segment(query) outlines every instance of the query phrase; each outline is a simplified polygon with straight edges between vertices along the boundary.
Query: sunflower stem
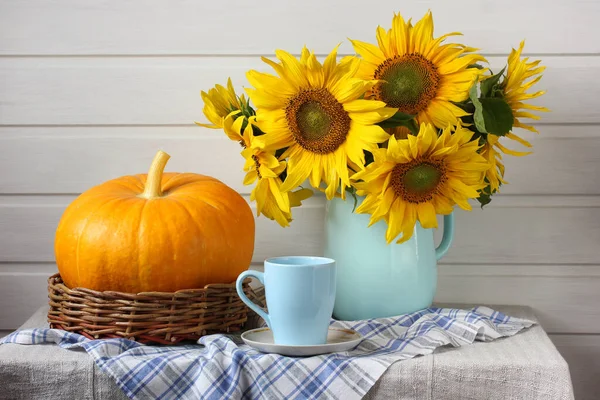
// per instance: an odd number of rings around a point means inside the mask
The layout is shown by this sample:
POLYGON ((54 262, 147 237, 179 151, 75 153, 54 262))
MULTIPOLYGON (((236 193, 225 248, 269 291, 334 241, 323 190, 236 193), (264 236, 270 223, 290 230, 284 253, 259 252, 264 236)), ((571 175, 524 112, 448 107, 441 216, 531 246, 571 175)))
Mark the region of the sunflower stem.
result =
POLYGON ((170 155, 160 149, 156 154, 153 160, 148 173, 144 190, 144 192, 139 196, 148 199, 160 197, 163 195, 162 188, 162 178, 165 167, 170 157, 170 155))

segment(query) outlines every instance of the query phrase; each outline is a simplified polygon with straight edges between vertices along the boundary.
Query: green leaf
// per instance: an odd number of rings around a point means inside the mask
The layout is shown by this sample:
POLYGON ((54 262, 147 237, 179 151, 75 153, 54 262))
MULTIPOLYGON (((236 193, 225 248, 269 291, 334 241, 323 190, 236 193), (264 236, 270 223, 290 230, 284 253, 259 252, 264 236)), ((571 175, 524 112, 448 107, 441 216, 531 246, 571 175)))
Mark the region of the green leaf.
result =
POLYGON ((474 106, 468 99, 467 101, 461 102, 452 102, 452 104, 453 104, 462 109, 462 110, 471 114, 474 112, 474 106))
POLYGON ((477 199, 481 205, 482 210, 483 208, 483 207, 491 202, 491 195, 486 193, 483 193, 483 191, 477 199))
MULTIPOLYGON (((470 129, 473 133, 472 137, 471 138, 472 141, 476 140, 478 141, 480 146, 482 146, 486 143, 488 134, 486 133, 482 133, 476 130, 472 129, 470 129)), ((467 127, 467 129, 470 128, 472 128, 472 125, 471 127, 467 127)))
MULTIPOLYGON (((237 98, 240 105, 240 110, 243 115, 247 118, 248 118, 255 115, 255 111, 250 104, 249 99, 245 101, 240 97, 238 96, 237 98)), ((230 104, 230 107, 234 110, 238 110, 235 106, 230 104)))
MULTIPOLYGON (((487 132, 499 136, 503 136, 510 132, 513 126, 514 119, 511 108, 507 102, 502 98, 481 98, 479 100, 482 107, 482 114, 485 128, 487 132)), ((477 119, 475 119, 476 125, 477 123, 477 119)))
POLYGON ((460 108, 467 113, 467 114, 459 118, 465 126, 474 131, 478 131, 477 130, 474 125, 474 120, 473 115, 475 111, 475 107, 470 99, 463 102, 451 102, 455 105, 460 108))
POLYGON ((483 207, 491 202, 492 198, 492 197, 496 192, 497 191, 492 191, 491 186, 489 183, 488 179, 486 177, 485 182, 489 184, 484 188, 479 191, 480 196, 477 199, 481 205, 482 210, 484 208, 483 207))
POLYGON ((474 132, 479 132, 476 128, 474 124, 474 121, 473 114, 471 113, 460 118, 461 121, 464 127, 474 132))
POLYGON ((485 98, 491 96, 494 92, 493 88, 497 85, 504 72, 506 68, 505 66, 500 72, 481 82, 480 85, 481 97, 485 98))
POLYGON ((404 126, 408 128, 411 132, 414 135, 418 135, 419 131, 419 127, 415 120, 413 119, 406 121, 405 122, 402 126, 404 126))
POLYGON ((471 64, 466 67, 469 68, 474 68, 479 69, 483 69, 485 68, 481 65, 476 63, 472 64, 471 64))
POLYGON ((485 122, 483 114, 483 107, 478 97, 477 90, 477 82, 470 88, 469 95, 473 104, 475 108, 473 115, 474 122, 476 127, 478 131, 483 133, 487 133, 485 122))
POLYGON ((248 124, 249 123, 247 118, 244 118, 240 131, 241 134, 243 134, 243 133, 246 128, 248 124))
MULTIPOLYGON (((258 126, 253 124, 252 127, 254 136, 260 136, 265 134, 258 126)), ((243 133, 243 130, 242 131, 243 133)))
POLYGON ((364 150, 363 151, 363 152, 365 156, 365 166, 369 165, 370 164, 374 161, 374 157, 372 153, 370 151, 364 150))
POLYGON ((388 119, 377 124, 384 129, 389 128, 393 128, 401 126, 405 126, 414 134, 418 134, 418 127, 414 119, 414 115, 407 114, 400 112, 398 112, 388 119))
POLYGON ((419 130, 418 126, 415 120, 411 120, 394 122, 390 122, 388 123, 389 120, 377 124, 381 127, 385 129, 389 128, 393 128, 401 126, 408 128, 413 135, 417 135, 419 130))
POLYGON ((283 183, 286 180, 287 176, 287 168, 283 170, 279 176, 279 177, 283 183))
POLYGON ((412 119, 416 116, 414 115, 408 114, 397 111, 392 117, 388 119, 388 121, 391 120, 404 121, 412 119))

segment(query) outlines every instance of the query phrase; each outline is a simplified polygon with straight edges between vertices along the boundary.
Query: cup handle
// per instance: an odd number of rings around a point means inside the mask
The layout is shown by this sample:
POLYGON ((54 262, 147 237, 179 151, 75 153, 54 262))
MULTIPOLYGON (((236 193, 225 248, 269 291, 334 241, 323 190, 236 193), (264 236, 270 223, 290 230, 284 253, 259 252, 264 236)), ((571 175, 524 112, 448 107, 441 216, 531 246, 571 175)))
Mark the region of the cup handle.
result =
POLYGON ((262 318, 263 318, 269 327, 271 329, 271 323, 269 315, 261 308, 250 300, 246 295, 243 290, 243 283, 245 279, 249 277, 253 277, 257 279, 264 285, 264 273, 257 271, 249 270, 241 273, 238 277, 236 281, 236 290, 238 295, 245 304, 262 318))

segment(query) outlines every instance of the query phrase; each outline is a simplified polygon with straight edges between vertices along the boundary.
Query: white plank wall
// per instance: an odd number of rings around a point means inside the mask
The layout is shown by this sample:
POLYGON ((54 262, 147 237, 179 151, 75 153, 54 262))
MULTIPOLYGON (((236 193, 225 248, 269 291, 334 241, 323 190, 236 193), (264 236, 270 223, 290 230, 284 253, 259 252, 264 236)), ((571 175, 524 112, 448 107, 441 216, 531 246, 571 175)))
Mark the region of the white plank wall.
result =
MULTIPOLYGON (((12 101, 0 104, 0 114, 5 125, 183 125, 187 125, 196 118, 201 118, 201 101, 198 95, 200 89, 208 89, 216 83, 224 84, 229 75, 237 87, 241 88, 245 83, 245 72, 249 69, 268 71, 269 67, 257 57, 188 57, 109 57, 57 58, 45 57, 35 58, 13 57, 3 57, 0 67, 0 81, 4 82, 3 95, 12 101)), ((543 56, 547 71, 544 78, 544 87, 552 96, 542 97, 538 103, 554 110, 544 118, 544 123, 600 123, 600 113, 595 112, 595 103, 582 101, 598 93, 590 84, 600 73, 600 58, 583 56, 571 57, 543 56)), ((506 64, 506 56, 489 56, 490 67, 497 71, 506 64)))
MULTIPOLYGON (((508 185, 487 209, 458 213, 456 242, 440 267, 438 301, 492 304, 521 304, 531 306, 570 365, 578 399, 596 399, 600 394, 600 255, 600 80, 600 2, 588 0, 474 0, 399 2, 380 0, 371 10, 363 0, 310 0, 291 2, 272 0, 168 1, 152 0, 85 2, 74 0, 4 0, 0 2, 0 299, 0 331, 14 329, 46 300, 45 279, 55 270, 52 247, 54 231, 65 206, 83 191, 110 178, 145 171, 156 150, 162 148, 172 155, 168 170, 201 172, 218 178, 248 197, 249 188, 243 186, 239 148, 221 133, 193 126, 193 120, 202 120, 200 92, 230 77, 239 89, 246 85, 244 73, 248 68, 267 70, 258 56, 271 55, 277 47, 297 54, 304 43, 322 56, 342 41, 341 54, 353 53, 345 37, 373 41, 376 25, 389 26, 393 10, 418 19, 430 8, 434 14, 437 34, 462 30, 460 41, 481 48, 495 70, 503 66, 510 47, 527 38, 526 54, 542 59, 548 70, 539 86, 549 93, 537 103, 553 109, 538 126, 541 135, 522 133, 534 146, 534 155, 522 158, 506 157, 508 185)), ((258 219, 255 262, 279 254, 320 254, 325 199, 315 196, 296 212, 292 227, 284 230, 265 218, 258 219)))
MULTIPOLYGON (((0 54, 13 55, 183 55, 211 54, 230 55, 272 53, 274 47, 299 48, 306 43, 321 53, 325 53, 347 37, 372 39, 376 25, 389 25, 392 11, 399 11, 395 2, 388 0, 378 2, 376 7, 369 7, 367 3, 357 0, 342 0, 289 2, 274 0, 260 0, 252 2, 229 0, 196 2, 181 0, 165 2, 158 0, 83 2, 75 0, 3 0, 1 37, 6 38, 0 49, 0 54)), ((563 0, 557 1, 535 0, 505 0, 501 2, 485 0, 459 0, 451 2, 439 0, 424 0, 417 2, 404 2, 401 12, 418 20, 429 8, 435 13, 438 33, 461 31, 472 46, 484 48, 486 52, 504 54, 508 43, 517 43, 524 37, 531 41, 532 51, 539 53, 600 53, 600 44, 595 40, 600 34, 597 18, 600 7, 598 2, 586 0, 563 0)), ((343 49, 350 51, 346 43, 343 49)))

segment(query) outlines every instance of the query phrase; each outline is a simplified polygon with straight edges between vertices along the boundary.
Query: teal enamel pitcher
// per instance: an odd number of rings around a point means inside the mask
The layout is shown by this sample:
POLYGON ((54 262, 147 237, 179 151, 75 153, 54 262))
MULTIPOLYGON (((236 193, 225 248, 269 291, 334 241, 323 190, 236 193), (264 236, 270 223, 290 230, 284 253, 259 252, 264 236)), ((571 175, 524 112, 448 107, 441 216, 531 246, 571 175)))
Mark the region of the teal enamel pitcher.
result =
POLYGON ((392 243, 388 245, 385 239, 386 223, 382 220, 368 228, 370 214, 353 214, 354 202, 351 197, 346 201, 336 198, 327 202, 325 228, 325 256, 337 261, 337 284, 334 311, 334 318, 342 320, 359 320, 400 315, 420 310, 429 307, 432 303, 437 288, 437 260, 444 256, 452 243, 454 219, 453 214, 444 217, 443 239, 436 249, 434 242, 433 229, 423 229, 417 221, 413 235, 408 241, 401 244, 392 243))

